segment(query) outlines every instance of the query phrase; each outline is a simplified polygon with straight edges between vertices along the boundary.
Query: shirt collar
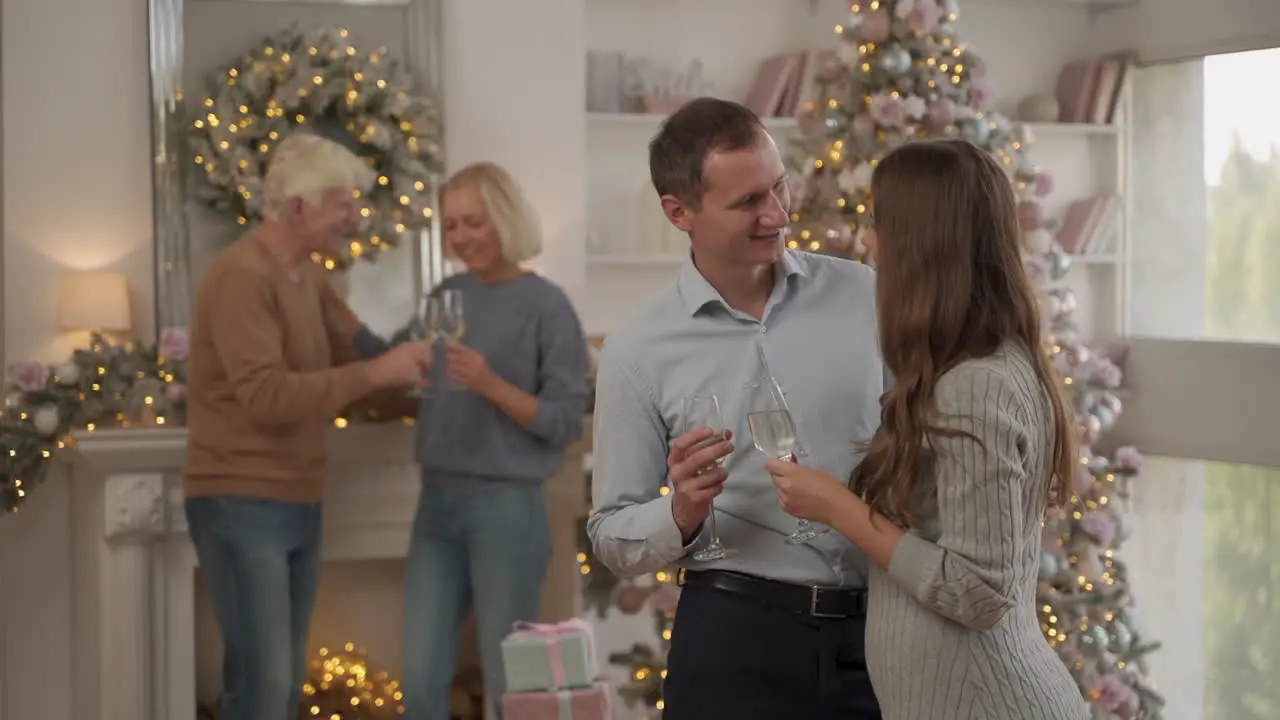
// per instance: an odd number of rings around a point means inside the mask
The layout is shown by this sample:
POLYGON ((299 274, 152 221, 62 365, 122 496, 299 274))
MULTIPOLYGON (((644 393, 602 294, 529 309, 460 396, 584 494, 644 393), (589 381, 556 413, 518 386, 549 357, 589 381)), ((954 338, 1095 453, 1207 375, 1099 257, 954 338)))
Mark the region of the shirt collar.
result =
MULTIPOLYGON (((729 307, 717 290, 709 283, 697 268, 693 260, 693 255, 691 250, 683 262, 677 281, 677 288, 686 309, 691 317, 695 315, 709 305, 717 304, 727 309, 729 307)), ((775 281, 790 284, 793 277, 808 277, 807 271, 792 250, 784 250, 779 262, 774 265, 775 281)))

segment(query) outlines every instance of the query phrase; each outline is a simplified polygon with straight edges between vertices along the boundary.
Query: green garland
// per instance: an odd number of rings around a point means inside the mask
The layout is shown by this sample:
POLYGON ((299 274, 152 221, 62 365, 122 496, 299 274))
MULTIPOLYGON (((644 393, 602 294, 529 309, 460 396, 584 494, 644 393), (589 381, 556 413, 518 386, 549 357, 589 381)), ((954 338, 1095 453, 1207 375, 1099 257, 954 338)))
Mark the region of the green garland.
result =
POLYGON ((68 434, 73 430, 164 425, 181 426, 185 420, 187 334, 179 328, 164 331, 158 345, 137 341, 119 345, 98 334, 92 335, 89 349, 76 349, 67 362, 54 366, 30 362, 18 363, 8 368, 3 408, 0 412, 0 513, 17 511, 35 488, 45 480, 53 453, 69 444, 68 434))
POLYGON ((329 269, 345 267, 358 258, 373 260, 380 251, 394 247, 403 234, 428 228, 433 221, 436 178, 444 171, 439 112, 435 100, 411 94, 411 79, 383 47, 372 53, 361 53, 350 43, 348 31, 334 26, 302 30, 295 27, 271 37, 232 65, 223 68, 209 78, 210 94, 193 111, 190 139, 193 162, 204 171, 199 197, 213 209, 230 214, 243 226, 261 220, 265 170, 277 144, 300 126, 350 147, 378 174, 377 183, 363 199, 363 221, 342 257, 323 259, 329 269))

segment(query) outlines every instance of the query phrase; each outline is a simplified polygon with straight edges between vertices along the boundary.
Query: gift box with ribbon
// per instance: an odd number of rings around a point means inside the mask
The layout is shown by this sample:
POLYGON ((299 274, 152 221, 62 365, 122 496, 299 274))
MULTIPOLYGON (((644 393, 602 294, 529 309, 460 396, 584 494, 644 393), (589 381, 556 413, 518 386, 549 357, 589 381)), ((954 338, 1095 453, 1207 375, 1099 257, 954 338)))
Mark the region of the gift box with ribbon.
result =
POLYGON ((507 691, 515 693, 592 687, 599 674, 593 628, 589 622, 577 618, 553 624, 517 622, 514 630, 501 644, 507 691))
POLYGON ((505 720, 612 720, 612 691, 608 681, 600 679, 588 688, 564 689, 539 692, 508 692, 503 695, 501 703, 505 720))

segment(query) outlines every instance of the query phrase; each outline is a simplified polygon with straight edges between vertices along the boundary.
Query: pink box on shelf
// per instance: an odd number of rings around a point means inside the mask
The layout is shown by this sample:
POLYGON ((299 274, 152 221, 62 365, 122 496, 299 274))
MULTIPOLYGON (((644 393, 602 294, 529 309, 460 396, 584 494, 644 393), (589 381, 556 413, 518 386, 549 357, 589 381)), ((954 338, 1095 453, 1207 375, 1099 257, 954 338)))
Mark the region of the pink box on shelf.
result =
POLYGON ((612 688, 606 679, 599 679, 591 686, 586 688, 557 690, 540 692, 509 692, 504 694, 501 701, 504 720, 613 720, 612 688))

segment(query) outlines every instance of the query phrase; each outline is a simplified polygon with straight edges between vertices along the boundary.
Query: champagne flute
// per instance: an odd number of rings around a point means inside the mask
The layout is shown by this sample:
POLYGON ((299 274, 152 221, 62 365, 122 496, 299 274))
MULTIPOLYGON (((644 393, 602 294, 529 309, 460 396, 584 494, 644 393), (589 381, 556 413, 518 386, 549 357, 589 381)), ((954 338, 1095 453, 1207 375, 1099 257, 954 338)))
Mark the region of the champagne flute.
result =
MULTIPOLYGON (((803 452, 794 420, 779 386, 773 376, 767 376, 745 386, 748 424, 755 447, 767 457, 795 463, 803 452)), ((789 544, 802 544, 827 532, 827 528, 815 528, 809 520, 800 519, 796 529, 785 541, 789 544)))
MULTIPOLYGON (((433 297, 436 325, 439 335, 459 343, 465 332, 465 317, 463 307, 463 299, 461 291, 456 289, 445 289, 440 291, 433 297)), ((456 381, 448 378, 446 370, 444 385, 445 389, 463 389, 456 381)))
MULTIPOLYGON (((438 327, 431 309, 434 298, 424 293, 418 304, 417 310, 408 327, 408 336, 411 341, 418 342, 423 342, 429 347, 435 344, 438 333, 438 327)), ((424 398, 428 395, 426 388, 414 388, 408 391, 409 397, 424 398)))
MULTIPOLYGON (((713 394, 687 396, 684 401, 682 434, 698 428, 710 428, 716 433, 698 445, 690 449, 691 453, 709 445, 723 440, 725 436, 725 425, 717 396, 713 394)), ((714 500, 710 512, 706 521, 711 540, 707 546, 692 553, 691 557, 696 561, 705 562, 723 559, 727 553, 720 541, 716 530, 714 500)), ((716 461, 716 467, 723 467, 725 459, 721 458, 716 461)))

